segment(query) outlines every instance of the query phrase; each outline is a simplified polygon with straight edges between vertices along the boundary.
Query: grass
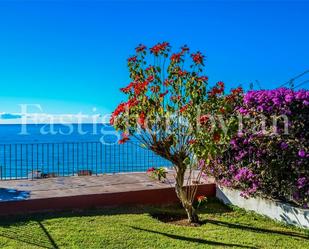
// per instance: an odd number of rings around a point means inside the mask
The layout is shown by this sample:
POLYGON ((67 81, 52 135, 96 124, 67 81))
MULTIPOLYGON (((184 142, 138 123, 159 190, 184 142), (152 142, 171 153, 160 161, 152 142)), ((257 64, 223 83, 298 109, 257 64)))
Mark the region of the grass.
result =
POLYGON ((283 225, 256 214, 246 212, 241 209, 227 207, 214 200, 210 200, 206 209, 202 210, 200 215, 203 225, 199 227, 184 227, 166 223, 154 218, 163 213, 169 213, 173 215, 181 215, 183 210, 178 207, 160 207, 120 208, 93 210, 78 212, 33 215, 25 217, 16 217, 2 218, 0 222, 0 248, 99 248, 148 248, 257 248, 309 248, 309 242, 308 231, 283 225))

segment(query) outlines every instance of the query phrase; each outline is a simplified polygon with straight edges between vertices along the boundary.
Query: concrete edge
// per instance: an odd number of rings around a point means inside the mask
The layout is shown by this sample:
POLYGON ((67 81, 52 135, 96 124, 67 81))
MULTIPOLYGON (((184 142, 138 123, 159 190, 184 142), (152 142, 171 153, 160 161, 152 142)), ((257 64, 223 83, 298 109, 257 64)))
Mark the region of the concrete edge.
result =
POLYGON ((286 224, 309 229, 309 209, 304 209, 292 206, 286 203, 281 202, 262 198, 260 197, 250 198, 246 199, 246 198, 240 196, 240 191, 223 187, 221 186, 216 186, 216 197, 224 203, 234 205, 247 210, 253 211, 259 214, 264 215, 272 219, 283 222, 286 224))
MULTIPOLYGON (((79 209, 83 209, 118 206, 135 205, 155 205, 170 204, 179 202, 173 187, 169 187, 167 188, 142 190, 125 192, 94 194, 83 195, 46 198, 15 201, 0 202, 0 215, 11 215, 36 213, 55 211, 61 211, 79 209)), ((204 195, 208 197, 215 197, 216 193, 216 185, 212 183, 210 184, 203 184, 198 187, 197 195, 204 195)))

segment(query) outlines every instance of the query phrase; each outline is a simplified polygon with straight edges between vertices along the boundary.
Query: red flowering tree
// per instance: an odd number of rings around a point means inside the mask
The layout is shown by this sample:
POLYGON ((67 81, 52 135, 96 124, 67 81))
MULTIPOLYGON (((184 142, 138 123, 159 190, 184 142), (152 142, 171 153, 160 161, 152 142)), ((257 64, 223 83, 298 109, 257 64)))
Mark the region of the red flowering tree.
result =
POLYGON ((242 89, 236 89, 229 95, 224 95, 224 84, 219 81, 213 89, 206 90, 208 78, 203 74, 205 57, 199 52, 189 54, 189 48, 185 45, 178 53, 170 54, 171 48, 168 42, 162 42, 148 49, 143 45, 136 47, 136 55, 128 58, 128 65, 131 81, 126 87, 120 89, 126 94, 127 100, 119 105, 112 114, 111 123, 118 130, 122 131, 122 138, 118 143, 124 143, 129 140, 140 143, 157 154, 170 161, 174 166, 176 174, 175 190, 188 216, 189 222, 198 223, 198 217, 193 205, 199 181, 202 175, 202 171, 207 163, 221 148, 228 141, 236 123, 233 117, 229 114, 242 89), (192 174, 196 170, 199 174, 192 174), (184 183, 186 175, 188 180, 184 183), (186 62, 190 61, 189 66, 186 62))

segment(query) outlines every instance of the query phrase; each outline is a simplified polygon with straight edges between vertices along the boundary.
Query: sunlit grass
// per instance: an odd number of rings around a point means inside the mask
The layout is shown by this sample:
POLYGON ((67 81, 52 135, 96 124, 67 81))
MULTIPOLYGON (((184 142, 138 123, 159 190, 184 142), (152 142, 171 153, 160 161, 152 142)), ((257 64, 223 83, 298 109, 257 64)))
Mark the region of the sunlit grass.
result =
POLYGON ((219 248, 309 248, 309 241, 308 232, 304 230, 286 226, 275 222, 267 218, 235 208, 229 208, 212 199, 200 215, 203 224, 199 227, 185 227, 164 223, 153 217, 159 213, 181 214, 183 210, 176 206, 162 208, 158 207, 120 208, 93 210, 82 212, 60 213, 35 215, 24 217, 2 218, 0 229, 0 248, 118 248, 219 248))

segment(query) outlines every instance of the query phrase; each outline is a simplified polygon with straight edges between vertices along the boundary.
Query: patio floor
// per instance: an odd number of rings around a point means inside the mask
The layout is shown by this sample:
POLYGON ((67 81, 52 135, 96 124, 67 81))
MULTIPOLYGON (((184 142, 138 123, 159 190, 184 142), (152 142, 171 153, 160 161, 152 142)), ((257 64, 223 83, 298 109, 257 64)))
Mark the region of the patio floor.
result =
MULTIPOLYGON (((29 180, 18 180, 0 181, 0 214, 10 214, 50 210, 84 208, 102 206, 110 206, 130 204, 160 204, 178 201, 174 189, 175 179, 174 181, 173 171, 169 171, 166 179, 164 183, 158 181, 150 178, 146 173, 128 173, 92 176, 83 176, 63 177, 29 180)), ((198 194, 204 194, 208 196, 215 196, 215 185, 211 180, 207 182, 204 179, 200 184, 198 194)))

